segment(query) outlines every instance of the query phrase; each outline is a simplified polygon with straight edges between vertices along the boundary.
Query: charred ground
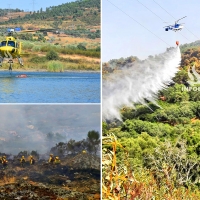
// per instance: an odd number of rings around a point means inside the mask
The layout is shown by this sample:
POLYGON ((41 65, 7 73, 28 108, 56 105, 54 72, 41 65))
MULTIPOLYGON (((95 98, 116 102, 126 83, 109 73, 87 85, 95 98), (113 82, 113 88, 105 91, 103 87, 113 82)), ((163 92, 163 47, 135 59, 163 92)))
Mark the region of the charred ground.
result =
POLYGON ((48 163, 48 160, 43 159, 37 160, 34 165, 30 165, 28 158, 23 168, 21 165, 19 156, 15 156, 9 155, 8 161, 8 165, 4 170, 2 165, 1 167, 0 174, 1 179, 0 184, 0 189, 1 191, 0 198, 8 200, 13 199, 54 199, 100 199, 100 158, 96 156, 86 153, 78 153, 80 154, 66 156, 66 157, 61 159, 61 163, 57 165, 56 164, 48 163))

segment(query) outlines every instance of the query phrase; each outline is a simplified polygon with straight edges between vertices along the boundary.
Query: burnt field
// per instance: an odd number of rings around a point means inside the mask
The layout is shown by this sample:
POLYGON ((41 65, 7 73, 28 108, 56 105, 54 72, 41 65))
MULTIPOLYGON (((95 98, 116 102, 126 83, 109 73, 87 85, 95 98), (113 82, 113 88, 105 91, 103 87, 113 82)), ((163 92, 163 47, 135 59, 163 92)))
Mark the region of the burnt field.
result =
POLYGON ((11 159, 8 158, 8 163, 6 167, 1 164, 0 173, 0 199, 10 200, 17 199, 25 200, 32 199, 49 200, 86 199, 100 199, 100 158, 92 155, 80 153, 76 155, 66 157, 61 159, 61 164, 50 163, 46 160, 36 160, 35 165, 30 165, 28 159, 22 166, 19 159, 10 155, 11 159))

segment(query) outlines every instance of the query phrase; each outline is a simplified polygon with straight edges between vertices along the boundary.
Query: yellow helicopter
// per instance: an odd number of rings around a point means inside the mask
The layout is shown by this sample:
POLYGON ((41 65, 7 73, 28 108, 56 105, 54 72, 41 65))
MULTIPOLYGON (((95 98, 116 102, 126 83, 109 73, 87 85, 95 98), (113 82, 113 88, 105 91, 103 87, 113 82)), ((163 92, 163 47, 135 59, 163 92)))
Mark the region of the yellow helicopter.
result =
POLYGON ((9 71, 12 71, 13 60, 16 58, 17 58, 20 65, 23 66, 23 61, 21 57, 22 53, 22 42, 17 41, 17 38, 13 35, 15 34, 27 32, 45 31, 51 31, 55 29, 50 29, 32 30, 22 30, 19 28, 13 28, 15 29, 10 28, 12 29, 7 29, 8 35, 7 35, 5 40, 1 42, 0 43, 0 68, 2 65, 4 60, 7 60, 10 65, 9 67, 9 71))

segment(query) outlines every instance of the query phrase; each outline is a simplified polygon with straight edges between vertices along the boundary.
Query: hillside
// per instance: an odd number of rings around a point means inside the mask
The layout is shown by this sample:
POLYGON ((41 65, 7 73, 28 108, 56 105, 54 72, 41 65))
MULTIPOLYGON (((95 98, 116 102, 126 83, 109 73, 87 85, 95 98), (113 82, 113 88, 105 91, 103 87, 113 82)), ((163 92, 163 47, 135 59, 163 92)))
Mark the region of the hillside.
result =
POLYGON ((23 10, 17 9, 0 9, 0 17, 10 16, 8 15, 10 14, 17 13, 15 14, 19 13, 18 14, 22 12, 23 12, 23 10))
MULTIPOLYGON (((194 85, 193 87, 188 84, 188 68, 196 64, 196 71, 199 71, 200 51, 198 42, 181 46, 182 52, 182 58, 180 70, 173 79, 175 83, 171 83, 169 87, 159 92, 156 104, 146 101, 146 105, 136 104, 134 108, 125 106, 120 110, 122 117, 122 121, 116 120, 103 122, 103 189, 103 198, 118 198, 123 199, 124 196, 129 199, 180 199, 180 197, 184 199, 192 199, 196 200, 200 198, 199 186, 200 180, 200 158, 199 160, 200 152, 200 131, 200 91, 196 88, 200 85, 194 85), (188 86, 191 86, 190 90, 188 90, 188 86)), ((135 61, 121 58, 104 64, 104 75, 111 73, 119 73, 122 68, 135 61)))
MULTIPOLYGON (((22 10, 9 10, 9 14, 7 9, 1 11, 0 22, 1 27, 0 30, 1 34, 0 41, 4 40, 7 27, 14 28, 19 27, 23 30, 32 30, 53 28, 55 30, 49 31, 44 31, 40 32, 36 31, 32 33, 17 34, 17 38, 22 42, 22 57, 24 61, 24 67, 20 66, 16 61, 13 69, 36 70, 44 70, 61 72, 67 70, 92 70, 99 71, 100 69, 100 18, 100 0, 81 0, 47 8, 46 11, 40 10, 36 12, 32 13, 31 12, 27 13, 22 10), (49 51, 55 55, 53 58, 47 58, 49 51), (52 69, 52 61, 56 61, 53 64, 57 68, 52 69)), ((1 69, 8 69, 8 65, 6 62, 1 69)))
MULTIPOLYGON (((196 70, 200 72, 200 68, 199 70, 200 65, 199 60, 200 62, 200 40, 196 41, 191 43, 180 45, 180 49, 182 54, 181 67, 183 68, 195 62, 196 70)), ((118 70, 123 69, 123 67, 131 65, 134 61, 137 61, 142 62, 135 56, 129 56, 131 57, 117 59, 113 59, 107 62, 103 63, 103 67, 102 65, 104 75, 105 74, 118 70)))
POLYGON ((13 28, 17 26, 21 27, 22 30, 30 30, 50 28, 54 28, 55 30, 54 32, 58 34, 62 33, 63 34, 69 35, 73 37, 89 38, 91 39, 100 38, 100 20, 101 16, 100 11, 100 0, 88 0, 86 1, 80 0, 74 2, 62 4, 63 5, 54 6, 47 8, 45 12, 41 9, 34 13, 30 12, 26 12, 17 9, 8 11, 8 9, 0 10, 0 18, 1 32, 5 32, 7 27, 13 28))
POLYGON ((24 13, 27 15, 23 16, 18 13, 17 12, 15 16, 14 13, 9 13, 9 18, 10 19, 6 21, 2 21, 2 17, 8 17, 6 13, 7 10, 5 10, 5 15, 1 15, 0 22, 1 20, 0 25, 22 24, 26 22, 28 22, 35 25, 39 22, 42 26, 45 26, 44 20, 46 22, 48 26, 56 28, 61 28, 63 29, 71 27, 72 29, 78 25, 83 27, 88 26, 99 26, 100 24, 100 0, 80 0, 74 2, 62 4, 63 5, 53 6, 48 8, 47 7, 45 12, 41 9, 36 12, 24 13))

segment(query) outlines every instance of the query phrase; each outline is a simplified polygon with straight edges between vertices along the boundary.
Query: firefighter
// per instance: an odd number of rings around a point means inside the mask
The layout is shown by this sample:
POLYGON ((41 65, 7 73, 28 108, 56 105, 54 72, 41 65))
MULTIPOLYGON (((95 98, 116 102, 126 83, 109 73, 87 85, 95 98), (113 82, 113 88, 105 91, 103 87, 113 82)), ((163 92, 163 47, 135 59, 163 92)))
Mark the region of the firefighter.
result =
POLYGON ((30 165, 34 165, 35 164, 35 160, 31 154, 30 159, 30 165))
POLYGON ((3 156, 1 160, 3 167, 3 169, 7 168, 8 162, 6 159, 6 156, 3 156))
POLYGON ((24 167, 26 161, 24 156, 22 156, 20 160, 21 166, 24 167))
POLYGON ((56 156, 54 162, 57 166, 58 163, 59 165, 61 161, 60 160, 58 156, 56 156))
POLYGON ((55 159, 54 158, 53 154, 50 154, 49 160, 50 161, 48 162, 53 164, 55 159))

